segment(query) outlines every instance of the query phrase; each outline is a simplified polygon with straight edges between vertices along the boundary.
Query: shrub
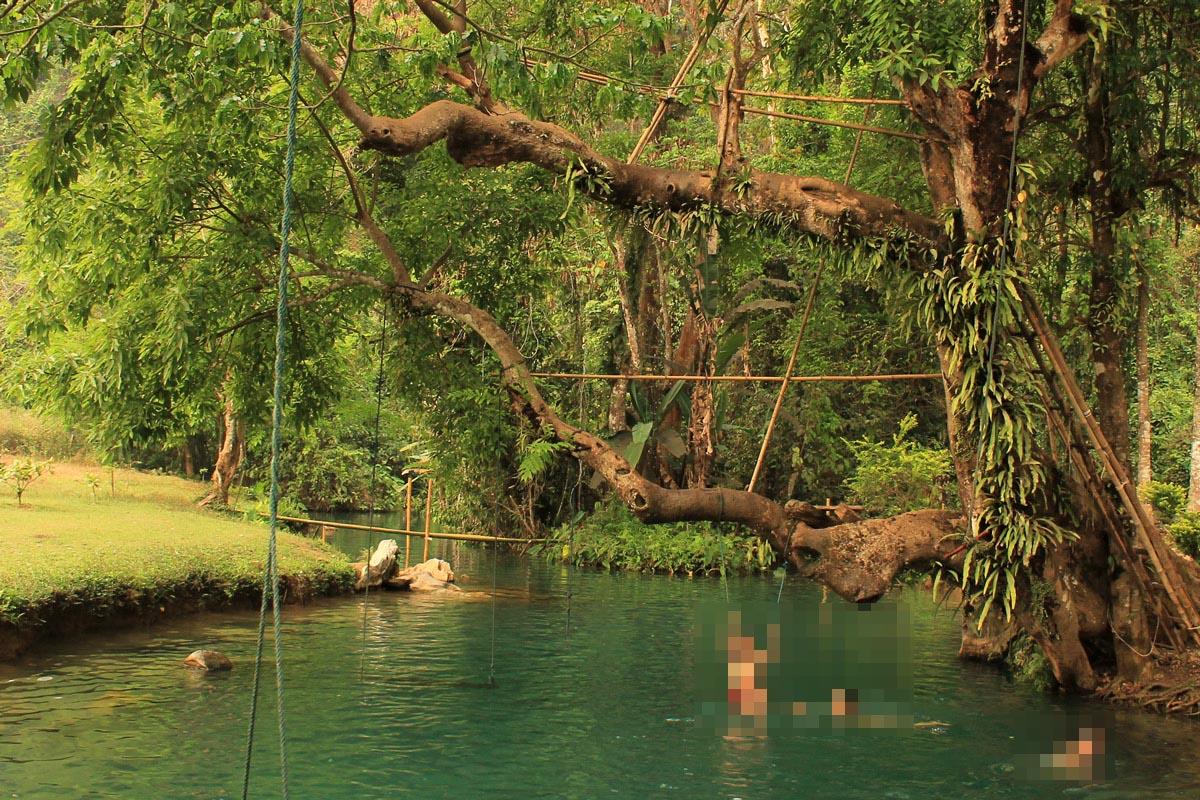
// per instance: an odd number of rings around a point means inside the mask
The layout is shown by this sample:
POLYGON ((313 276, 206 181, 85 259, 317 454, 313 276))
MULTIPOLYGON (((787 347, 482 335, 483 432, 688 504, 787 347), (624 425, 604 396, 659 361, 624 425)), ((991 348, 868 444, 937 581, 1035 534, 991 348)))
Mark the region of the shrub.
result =
POLYGON ((1167 526, 1167 530, 1181 550, 1193 558, 1200 557, 1200 513, 1184 511, 1179 511, 1171 523, 1167 526))
POLYGON ((24 458, 10 463, 0 468, 0 480, 14 489, 18 507, 23 504, 23 496, 28 487, 49 470, 49 462, 39 462, 29 458, 24 458))
MULTIPOLYGON (((351 442, 319 434, 290 445, 285 453, 282 480, 289 495, 311 511, 346 510, 362 510, 372 506, 372 452, 351 442)), ((374 471, 375 508, 391 508, 398 500, 400 483, 383 464, 374 471)))
POLYGON ((592 514, 574 527, 565 524, 551 533, 549 542, 541 547, 541 552, 560 560, 606 569, 693 574, 757 572, 769 571, 776 566, 776 556, 768 543, 757 536, 745 536, 737 526, 704 522, 649 525, 640 521, 623 505, 610 502, 597 505, 592 514))
POLYGON ((870 513, 891 515, 922 508, 957 504, 957 495, 953 488, 955 479, 950 454, 945 448, 927 447, 906 439, 917 423, 916 415, 910 413, 901 420, 890 444, 864 439, 846 442, 856 458, 855 470, 845 483, 853 499, 863 504, 870 513))
POLYGON ((1151 482, 1138 488, 1141 499, 1152 507, 1160 522, 1165 525, 1171 524, 1184 509, 1186 504, 1186 490, 1181 486, 1174 484, 1155 481, 1151 482))

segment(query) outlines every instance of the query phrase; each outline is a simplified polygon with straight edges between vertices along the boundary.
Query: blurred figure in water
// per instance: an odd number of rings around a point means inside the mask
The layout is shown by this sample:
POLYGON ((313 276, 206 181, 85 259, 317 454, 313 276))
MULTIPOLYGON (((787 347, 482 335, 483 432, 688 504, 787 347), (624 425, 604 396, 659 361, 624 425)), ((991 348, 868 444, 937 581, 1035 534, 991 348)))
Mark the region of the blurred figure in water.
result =
POLYGON ((754 636, 743 634, 740 611, 731 611, 728 616, 725 652, 727 659, 727 701, 729 708, 728 736, 765 735, 767 729, 768 695, 766 685, 766 665, 777 661, 779 645, 779 624, 768 625, 767 645, 765 649, 758 649, 754 636))
POLYGON ((1104 729, 1097 727, 1080 727, 1076 738, 1054 743, 1053 753, 1040 754, 1039 765, 1048 778, 1055 780, 1092 781, 1103 777, 1104 743, 1104 729))
POLYGON ((907 618, 902 607, 867 608, 838 604, 795 609, 775 603, 746 603, 733 610, 726 606, 702 610, 699 628, 697 664, 702 692, 699 721, 713 724, 718 734, 728 737, 762 737, 782 732, 861 729, 911 729, 911 680, 907 666, 907 618))

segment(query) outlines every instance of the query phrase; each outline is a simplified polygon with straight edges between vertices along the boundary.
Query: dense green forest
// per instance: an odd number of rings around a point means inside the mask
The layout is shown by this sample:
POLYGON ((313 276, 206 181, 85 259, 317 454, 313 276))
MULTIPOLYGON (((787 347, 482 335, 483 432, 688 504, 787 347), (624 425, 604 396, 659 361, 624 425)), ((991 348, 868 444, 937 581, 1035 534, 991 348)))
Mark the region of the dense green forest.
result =
MULTIPOLYGON (((770 548, 747 550, 746 562, 787 561, 850 599, 875 600, 901 571, 917 567, 963 588, 966 653, 994 656, 1015 647, 1040 649, 1061 686, 1095 690, 1110 674, 1137 681, 1157 670, 1151 644, 1190 642, 1200 540, 1200 239, 1196 211, 1200 15, 1189 0, 1147 2, 952 0, 530 2, 519 4, 308 2, 292 254, 284 475, 287 503, 313 511, 395 506, 409 476, 436 475, 448 517, 471 529, 543 536, 594 512, 595 561, 656 567, 655 557, 608 552, 602 530, 653 538, 649 524, 703 524, 697 539, 759 536, 770 548), (757 381, 669 380, 670 376, 784 376, 935 375, 898 380, 757 381), (1120 474, 1130 473, 1167 532, 1144 524, 1120 474), (542 377, 534 373, 668 376, 666 380, 542 377), (1076 414, 1070 386, 1076 378, 1089 411, 1076 414)), ((0 256, 5 323, 0 349, 6 402, 56 417, 83 433, 98 458, 207 476, 209 505, 262 497, 267 471, 287 58, 295 31, 271 2, 7 4, 0 9, 4 108, 0 153, 8 162, 0 256)), ((691 569, 685 554, 664 557, 663 568, 691 569)))

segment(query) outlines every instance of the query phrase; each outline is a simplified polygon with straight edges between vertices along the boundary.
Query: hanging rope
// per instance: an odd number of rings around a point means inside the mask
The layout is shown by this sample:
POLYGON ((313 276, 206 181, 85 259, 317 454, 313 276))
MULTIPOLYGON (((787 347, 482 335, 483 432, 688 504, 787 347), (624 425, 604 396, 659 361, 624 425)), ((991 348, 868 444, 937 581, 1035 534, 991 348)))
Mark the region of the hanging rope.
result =
MULTIPOLYGON (((379 460, 381 411, 384 380, 384 368, 386 348, 387 314, 386 305, 380 314, 379 329, 380 333, 378 366, 375 384, 376 405, 373 428, 373 435, 371 459, 370 498, 368 513, 368 528, 374 528, 376 507, 377 476, 379 460)), ((366 690, 364 677, 367 645, 368 601, 370 583, 371 539, 368 535, 368 550, 364 585, 360 656, 360 681, 364 686, 364 694, 366 690)))
MULTIPOLYGON (((865 127, 870 121, 876 105, 872 103, 867 105, 864 111, 862 123, 864 128, 859 128, 855 138, 854 145, 848 163, 843 183, 849 185, 851 177, 853 173, 861 147, 865 127)), ((872 79, 871 91, 871 95, 874 96, 877 89, 878 81, 878 75, 872 79)), ((904 101, 898 101, 902 104, 904 101)))
MULTIPOLYGON (((573 596, 574 542, 575 528, 579 521, 580 514, 577 510, 573 515, 569 529, 567 561, 567 594, 565 632, 569 637, 571 630, 571 621, 573 596)), ((582 463, 580 463, 579 470, 582 475, 582 463)))
POLYGON ((498 543, 492 542, 492 580, 491 603, 491 624, 490 653, 488 686, 494 689, 497 685, 495 675, 496 616, 497 574, 497 549, 498 543))
MULTIPOLYGON (((567 595, 565 633, 570 636, 573 598, 574 544, 575 529, 581 520, 581 501, 583 466, 582 460, 576 459, 577 472, 573 494, 573 507, 569 526, 567 562, 567 595)), ((571 273, 571 285, 575 308, 575 324, 576 360, 582 370, 584 364, 582 321, 582 305, 579 294, 577 276, 571 273)), ((584 417, 586 406, 585 384, 581 381, 577 387, 577 399, 578 405, 577 424, 584 425, 584 417)))
POLYGON ((289 245, 294 197, 293 178, 297 140, 296 127, 299 86, 299 72, 303 10, 303 0, 297 0, 294 12, 288 109, 287 135, 277 299, 271 447, 268 551, 263 584, 258 629, 243 777, 242 799, 248 799, 261 671, 265 640, 265 626, 268 592, 271 598, 280 768, 281 797, 286 800, 290 797, 288 774, 287 741, 285 720, 281 612, 277 554, 278 511, 283 389, 286 361, 286 338, 289 271, 289 245))

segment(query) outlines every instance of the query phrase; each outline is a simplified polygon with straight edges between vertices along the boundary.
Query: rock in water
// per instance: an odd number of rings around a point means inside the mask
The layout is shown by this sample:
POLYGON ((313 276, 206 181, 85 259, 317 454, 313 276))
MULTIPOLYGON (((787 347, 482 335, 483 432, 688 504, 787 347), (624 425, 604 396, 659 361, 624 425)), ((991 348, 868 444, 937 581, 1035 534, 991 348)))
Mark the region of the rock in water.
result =
POLYGON ((407 589, 414 591, 432 591, 445 589, 460 591, 458 587, 452 585, 454 574, 449 564, 444 560, 433 558, 398 572, 387 581, 387 585, 392 588, 407 589))
POLYGON ((358 575, 355 586, 355 591, 360 591, 369 586, 378 586, 391 577, 396 567, 396 557, 399 551, 398 545, 394 539, 386 539, 381 541, 371 556, 368 564, 359 563, 354 565, 358 575))
POLYGON ((432 558, 411 568, 419 572, 423 572, 440 581, 447 582, 453 582, 455 578, 454 574, 448 562, 437 558, 432 558))
POLYGON ((232 669, 232 662, 228 657, 218 651, 201 649, 193 652, 184 659, 185 665, 209 671, 223 671, 232 669))
POLYGON ((431 574, 422 572, 417 574, 409 584, 408 588, 412 591, 439 591, 443 590, 456 591, 462 591, 460 587, 446 581, 440 580, 435 577, 431 574))

